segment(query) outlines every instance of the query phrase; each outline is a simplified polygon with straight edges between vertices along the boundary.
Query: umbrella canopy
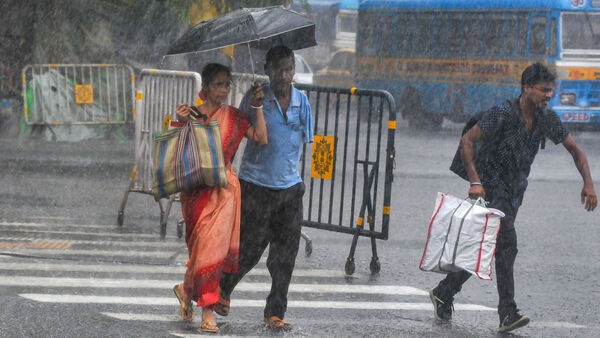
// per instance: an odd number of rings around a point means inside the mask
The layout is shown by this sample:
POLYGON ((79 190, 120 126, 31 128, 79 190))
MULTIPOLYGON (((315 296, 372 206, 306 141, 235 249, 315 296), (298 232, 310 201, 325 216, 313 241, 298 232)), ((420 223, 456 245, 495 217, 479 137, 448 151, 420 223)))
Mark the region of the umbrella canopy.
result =
POLYGON ((250 47, 266 50, 278 45, 284 45, 293 50, 316 46, 315 33, 315 23, 300 13, 278 6, 261 8, 241 8, 214 19, 204 21, 194 26, 169 47, 168 55, 212 50, 228 46, 248 43, 250 47))

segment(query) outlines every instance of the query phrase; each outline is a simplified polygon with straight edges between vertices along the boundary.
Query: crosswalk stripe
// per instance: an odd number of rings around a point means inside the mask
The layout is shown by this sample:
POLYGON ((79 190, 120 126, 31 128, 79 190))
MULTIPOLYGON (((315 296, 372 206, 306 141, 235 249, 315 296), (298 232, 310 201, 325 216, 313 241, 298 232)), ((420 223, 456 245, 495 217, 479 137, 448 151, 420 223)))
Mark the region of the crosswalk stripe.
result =
MULTIPOLYGON (((107 288, 120 288, 169 289, 174 285, 181 281, 171 280, 159 280, 115 279, 91 278, 36 277, 21 276, 0 276, 0 285, 6 286, 37 287, 107 288)), ((366 294, 407 295, 427 296, 428 292, 409 286, 381 285, 349 285, 327 284, 308 284, 292 283, 289 288, 289 292, 296 293, 301 293, 366 294)), ((269 292, 271 285, 270 283, 255 283, 241 282, 236 286, 236 290, 246 292, 269 292)))
MULTIPOLYGON (((175 297, 131 297, 109 296, 79 295, 61 294, 19 294, 19 296, 38 302, 49 303, 66 303, 109 304, 132 305, 153 305, 157 306, 168 305, 177 305, 178 302, 175 297)), ((288 303, 288 308, 316 308, 337 309, 370 310, 426 310, 431 311, 432 307, 431 303, 385 302, 373 302, 353 301, 349 302, 339 301, 314 301, 290 300, 288 303)), ((234 299, 231 306, 240 307, 265 307, 265 300, 241 299, 234 299)), ((497 311, 493 308, 474 304, 454 304, 455 310, 476 311, 497 311)))
MULTIPOLYGON (((125 313, 105 312, 100 313, 105 316, 121 320, 130 321, 141 321, 164 322, 181 322, 181 317, 177 315, 166 315, 143 313, 131 313, 129 312, 125 313)), ((565 322, 532 321, 528 326, 532 328, 563 328, 580 329, 587 328, 587 326, 573 323, 565 322)), ((254 324, 254 322, 248 322, 248 324, 254 324)), ((431 310, 431 306, 429 303, 429 307, 431 310)))
MULTIPOLYGON (((84 264, 64 264, 42 263, 24 263, 0 262, 0 270, 49 271, 89 272, 132 273, 145 273, 172 274, 183 275, 185 272, 185 266, 143 265, 123 264, 82 265, 84 264)), ((293 277, 336 277, 343 278, 345 275, 343 271, 320 269, 302 269, 296 268, 293 273, 293 277)), ((264 268, 255 268, 246 275, 257 276, 269 276, 268 270, 264 268)), ((352 279, 358 279, 361 274, 355 274, 352 279)))
POLYGON ((116 250, 80 250, 70 249, 66 250, 54 249, 40 249, 26 248, 28 249, 18 248, 20 249, 16 252, 21 255, 30 255, 34 256, 37 255, 52 256, 56 255, 65 256, 76 256, 113 257, 140 257, 165 258, 169 258, 174 255, 174 251, 159 251, 155 250, 149 251, 138 251, 130 250, 132 251, 116 250))

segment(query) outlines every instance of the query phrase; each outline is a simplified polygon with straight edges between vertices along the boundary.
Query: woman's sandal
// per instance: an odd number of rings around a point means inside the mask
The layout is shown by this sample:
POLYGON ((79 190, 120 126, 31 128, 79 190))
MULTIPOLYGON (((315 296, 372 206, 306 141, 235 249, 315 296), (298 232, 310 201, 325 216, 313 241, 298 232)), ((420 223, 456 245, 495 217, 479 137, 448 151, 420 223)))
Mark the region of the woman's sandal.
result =
POLYGON ((289 323, 277 316, 273 316, 265 318, 265 323, 267 327, 273 330, 276 330, 289 331, 293 328, 292 324, 289 323))
POLYGON ((187 298, 184 291, 180 287, 181 284, 177 284, 173 287, 173 291, 177 298, 179 302, 180 306, 180 314, 183 320, 191 322, 193 320, 194 312, 191 301, 187 298))
POLYGON ((214 312, 215 312, 221 316, 226 316, 229 314, 230 308, 230 300, 225 298, 224 297, 222 293, 220 293, 219 299, 217 303, 214 304, 214 312))
POLYGON ((200 328, 201 331, 206 332, 218 333, 219 329, 216 322, 204 321, 204 319, 201 323, 200 328))

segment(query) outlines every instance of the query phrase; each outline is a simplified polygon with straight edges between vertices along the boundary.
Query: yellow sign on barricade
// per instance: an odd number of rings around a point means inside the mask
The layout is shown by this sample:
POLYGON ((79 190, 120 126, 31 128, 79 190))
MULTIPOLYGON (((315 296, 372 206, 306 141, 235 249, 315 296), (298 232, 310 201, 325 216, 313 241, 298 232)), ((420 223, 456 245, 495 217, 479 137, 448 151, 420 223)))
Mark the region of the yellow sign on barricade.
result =
POLYGON ((335 136, 323 136, 315 135, 314 138, 312 155, 311 176, 314 178, 326 179, 331 180, 332 178, 335 155, 335 136))
POLYGON ((79 104, 90 104, 94 103, 94 100, 93 85, 89 84, 85 84, 81 85, 75 85, 75 93, 76 103, 79 104))

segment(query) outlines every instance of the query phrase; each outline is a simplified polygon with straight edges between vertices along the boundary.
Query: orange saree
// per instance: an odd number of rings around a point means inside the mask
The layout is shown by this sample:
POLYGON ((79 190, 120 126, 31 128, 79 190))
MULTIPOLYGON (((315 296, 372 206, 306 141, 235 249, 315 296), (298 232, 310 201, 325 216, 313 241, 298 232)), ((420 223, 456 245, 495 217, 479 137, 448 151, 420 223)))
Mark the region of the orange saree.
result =
POLYGON ((239 181, 231 163, 234 156, 249 126, 247 118, 237 109, 228 105, 224 105, 211 116, 218 119, 225 162, 227 166, 228 187, 224 188, 218 187, 203 187, 190 192, 180 194, 183 215, 186 225, 186 241, 189 256, 184 281, 184 289, 189 298, 196 301, 198 306, 205 307, 217 303, 219 299, 218 287, 222 272, 232 273, 237 272, 239 252, 240 218, 240 190, 239 181))

